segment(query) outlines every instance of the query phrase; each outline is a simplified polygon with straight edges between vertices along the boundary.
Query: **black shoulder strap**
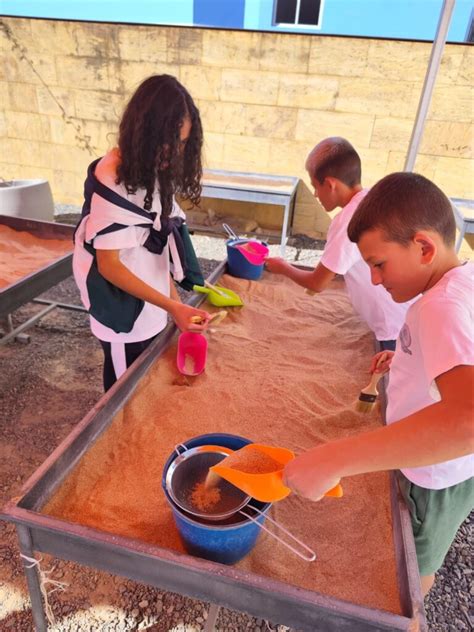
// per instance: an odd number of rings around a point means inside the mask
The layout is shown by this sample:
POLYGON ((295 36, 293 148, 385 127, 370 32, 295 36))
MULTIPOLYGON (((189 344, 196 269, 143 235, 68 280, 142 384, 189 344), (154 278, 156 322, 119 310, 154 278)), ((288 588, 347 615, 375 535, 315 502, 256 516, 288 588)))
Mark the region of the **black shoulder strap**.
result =
POLYGON ((98 180, 95 174, 95 169, 100 159, 99 159, 90 164, 84 189, 86 202, 88 202, 89 210, 90 213, 90 201, 92 197, 92 193, 96 193, 101 197, 114 204, 149 220, 152 219, 151 214, 122 196, 105 185, 98 180))

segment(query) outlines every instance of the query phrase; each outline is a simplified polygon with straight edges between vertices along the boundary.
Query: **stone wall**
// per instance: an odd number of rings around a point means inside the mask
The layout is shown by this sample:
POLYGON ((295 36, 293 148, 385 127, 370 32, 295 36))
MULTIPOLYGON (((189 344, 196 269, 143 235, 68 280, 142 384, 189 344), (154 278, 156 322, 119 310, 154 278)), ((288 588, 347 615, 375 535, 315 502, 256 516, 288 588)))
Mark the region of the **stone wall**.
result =
MULTIPOLYGON (((3 18, 0 22, 0 49, 3 60, 0 66, 0 176, 6 179, 44 177, 50 181, 56 202, 80 204, 86 164, 114 145, 117 126, 125 101, 144 77, 156 73, 172 73, 189 89, 201 110, 205 134, 205 164, 211 168, 300 176, 303 180, 298 195, 293 231, 321 237, 327 229, 328 218, 311 195, 303 163, 308 152, 317 141, 328 135, 342 135, 351 141, 362 156, 364 185, 371 185, 389 171, 402 170, 431 49, 428 43, 250 32, 3 18)), ((474 49, 463 45, 446 46, 415 170, 435 180, 449 196, 473 198, 472 124, 474 49)))

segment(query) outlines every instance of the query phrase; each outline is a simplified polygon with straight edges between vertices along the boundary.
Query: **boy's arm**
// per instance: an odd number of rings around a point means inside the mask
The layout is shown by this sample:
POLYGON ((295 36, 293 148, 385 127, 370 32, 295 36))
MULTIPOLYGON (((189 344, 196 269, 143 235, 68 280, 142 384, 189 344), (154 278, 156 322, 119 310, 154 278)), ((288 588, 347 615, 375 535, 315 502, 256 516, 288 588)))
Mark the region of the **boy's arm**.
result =
POLYGON ((335 273, 328 269, 320 262, 313 271, 299 269, 288 262, 280 258, 267 258, 265 262, 266 269, 274 273, 283 275, 289 278, 301 286, 306 288, 314 292, 322 292, 330 283, 335 278, 335 273))
POLYGON ((463 365, 454 368, 439 376, 436 381, 442 400, 431 405, 397 422, 373 431, 318 446, 291 461, 285 469, 284 482, 297 493, 312 500, 319 500, 324 493, 336 485, 342 477, 371 472, 425 466, 468 455, 474 451, 473 398, 474 367, 463 365))

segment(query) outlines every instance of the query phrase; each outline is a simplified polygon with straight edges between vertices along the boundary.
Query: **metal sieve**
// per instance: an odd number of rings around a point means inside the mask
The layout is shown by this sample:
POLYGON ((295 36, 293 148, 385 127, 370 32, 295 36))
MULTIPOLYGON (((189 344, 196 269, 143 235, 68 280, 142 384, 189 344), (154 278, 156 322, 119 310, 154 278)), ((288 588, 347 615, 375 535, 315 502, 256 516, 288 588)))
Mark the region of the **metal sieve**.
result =
POLYGON ((166 473, 165 483, 167 491, 175 504, 190 515, 211 521, 218 521, 230 517, 244 507, 250 501, 250 497, 233 485, 222 479, 217 484, 220 494, 220 500, 207 511, 201 510, 194 506, 191 499, 191 494, 196 484, 204 482, 210 467, 217 464, 232 452, 228 449, 210 445, 187 449, 173 460, 166 473))

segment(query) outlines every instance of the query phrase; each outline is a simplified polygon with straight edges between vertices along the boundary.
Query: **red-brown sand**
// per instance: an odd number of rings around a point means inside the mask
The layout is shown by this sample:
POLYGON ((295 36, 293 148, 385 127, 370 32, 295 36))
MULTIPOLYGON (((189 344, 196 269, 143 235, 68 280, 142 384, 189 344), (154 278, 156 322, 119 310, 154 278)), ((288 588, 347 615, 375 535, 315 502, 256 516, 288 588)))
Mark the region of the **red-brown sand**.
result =
POLYGON ((4 225, 0 225, 0 289, 38 270, 74 249, 71 239, 44 239, 26 231, 18 231, 4 225))
MULTIPOLYGON (((183 549, 161 486, 162 468, 176 444, 203 433, 225 432, 238 434, 260 443, 286 447, 298 453, 316 444, 377 427, 382 423, 378 409, 364 416, 354 410, 361 388, 367 383, 369 362, 373 352, 373 336, 353 313, 341 282, 337 282, 321 295, 310 297, 301 288, 282 278, 266 273, 259 283, 223 276, 222 284, 238 292, 246 306, 231 310, 214 334, 210 334, 206 372, 184 384, 176 380, 176 344, 149 370, 132 397, 107 430, 89 450, 46 507, 45 512, 70 521, 177 550, 183 549)), ((327 498, 315 504, 293 494, 272 506, 272 515, 316 551, 318 558, 314 563, 303 562, 263 532, 252 552, 237 567, 257 574, 358 604, 401 614, 392 537, 389 480, 385 472, 343 479, 344 495, 342 499, 327 498)))

